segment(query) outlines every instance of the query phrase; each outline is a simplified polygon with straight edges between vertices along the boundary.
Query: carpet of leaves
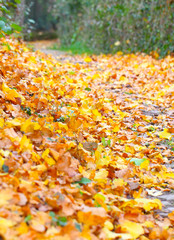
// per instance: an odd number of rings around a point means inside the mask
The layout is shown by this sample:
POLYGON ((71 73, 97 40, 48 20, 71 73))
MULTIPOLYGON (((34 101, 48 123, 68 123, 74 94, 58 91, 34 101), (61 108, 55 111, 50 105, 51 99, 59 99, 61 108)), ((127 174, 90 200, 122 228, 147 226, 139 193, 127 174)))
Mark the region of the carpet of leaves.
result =
POLYGON ((143 240, 154 239, 174 239, 174 212, 170 212, 165 218, 159 214, 164 207, 158 197, 165 192, 174 190, 174 172, 170 166, 174 157, 174 58, 169 56, 164 59, 158 60, 144 54, 136 54, 107 56, 103 55, 89 57, 77 56, 70 62, 61 62, 40 52, 30 52, 23 43, 8 39, 1 39, 0 50, 0 173, 0 231, 1 239, 26 240, 44 239, 57 240, 75 240, 120 239, 126 240, 137 239, 143 240))

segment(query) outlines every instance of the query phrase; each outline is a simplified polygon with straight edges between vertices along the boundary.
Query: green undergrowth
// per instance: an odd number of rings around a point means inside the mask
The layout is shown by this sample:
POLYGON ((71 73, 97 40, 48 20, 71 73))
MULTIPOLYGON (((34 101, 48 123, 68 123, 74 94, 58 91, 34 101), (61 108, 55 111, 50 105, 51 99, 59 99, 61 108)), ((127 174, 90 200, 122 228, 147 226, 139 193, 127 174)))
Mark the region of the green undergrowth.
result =
POLYGON ((95 52, 91 49, 85 45, 81 42, 76 42, 70 45, 61 45, 59 46, 58 44, 54 44, 48 49, 55 50, 56 50, 68 52, 74 55, 75 54, 93 54, 93 53, 97 54, 97 52, 95 52))

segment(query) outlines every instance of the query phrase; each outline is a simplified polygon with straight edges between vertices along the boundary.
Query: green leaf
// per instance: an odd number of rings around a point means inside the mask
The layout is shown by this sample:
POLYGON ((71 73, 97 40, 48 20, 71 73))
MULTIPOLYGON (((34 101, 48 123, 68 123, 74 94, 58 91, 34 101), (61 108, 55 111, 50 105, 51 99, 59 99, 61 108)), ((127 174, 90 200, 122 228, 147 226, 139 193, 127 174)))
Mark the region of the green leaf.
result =
POLYGON ((19 4, 20 2, 21 4, 21 0, 15 0, 15 3, 19 4))
POLYGON ((58 217, 57 222, 58 225, 61 226, 66 226, 67 224, 67 218, 65 217, 58 217))
POLYGON ((104 137, 102 139, 102 143, 105 148, 107 145, 107 144, 104 137))
POLYGON ((12 32, 12 30, 10 26, 5 26, 2 30, 7 34, 13 33, 12 32))
POLYGON ((155 131, 155 128, 152 126, 151 125, 148 129, 148 131, 155 131))
POLYGON ((87 91, 91 91, 91 88, 87 87, 84 89, 87 91))
POLYGON ((0 34, 0 38, 5 37, 5 36, 1 31, 0 34))
POLYGON ((22 29, 22 27, 14 23, 11 24, 11 28, 12 28, 17 31, 20 32, 22 29))
POLYGON ((110 148, 111 145, 111 139, 108 139, 107 144, 110 148))
POLYGON ((1 10, 6 13, 9 13, 9 10, 3 5, 2 7, 1 5, 1 10))
POLYGON ((51 211, 50 210, 49 214, 51 217, 55 217, 55 213, 51 211))
POLYGON ((61 123, 65 122, 66 118, 65 120, 65 117, 62 117, 62 116, 55 120, 57 122, 63 122, 61 123))
POLYGON ((140 166, 141 164, 142 163, 146 160, 148 159, 144 158, 142 159, 138 158, 133 158, 129 161, 132 162, 137 166, 140 166))
POLYGON ((54 212, 50 211, 49 214, 51 217, 53 222, 57 222, 57 218, 54 216, 56 216, 54 212))
POLYGON ((76 74, 75 73, 74 71, 69 71, 68 73, 72 75, 76 74))
POLYGON ((0 20, 0 29, 2 29, 2 31, 5 27, 5 22, 2 20, 0 20))
POLYGON ((31 219, 31 215, 27 215, 24 220, 25 223, 26 221, 26 223, 30 221, 31 219))
POLYGON ((80 181, 76 181, 75 183, 84 184, 85 185, 92 182, 91 181, 91 180, 87 178, 83 177, 80 181))
POLYGON ((96 207, 101 207, 100 201, 101 202, 105 202, 106 199, 105 196, 99 193, 97 193, 96 195, 95 193, 94 200, 95 198, 94 204, 95 202, 96 207), (99 201, 99 202, 98 203, 98 201, 99 201))
POLYGON ((82 232, 81 227, 82 226, 78 223, 75 223, 75 226, 78 231, 82 232))
POLYGON ((30 107, 25 107, 25 112, 29 115, 31 116, 31 111, 30 107))
POLYGON ((124 92, 124 93, 130 95, 134 93, 128 92, 124 92))

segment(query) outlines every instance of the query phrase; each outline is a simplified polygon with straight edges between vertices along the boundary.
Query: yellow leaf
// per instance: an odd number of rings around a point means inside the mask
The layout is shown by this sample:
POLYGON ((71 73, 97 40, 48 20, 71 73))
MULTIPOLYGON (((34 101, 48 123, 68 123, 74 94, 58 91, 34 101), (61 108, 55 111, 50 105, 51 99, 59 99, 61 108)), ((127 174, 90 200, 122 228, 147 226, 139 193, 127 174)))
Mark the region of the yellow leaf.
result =
POLYGON ((53 166, 51 165, 55 165, 55 163, 56 163, 54 159, 50 157, 46 157, 45 160, 46 161, 48 165, 53 166))
POLYGON ((38 130, 42 129, 40 128, 42 127, 38 124, 40 123, 30 121, 33 119, 31 118, 30 118, 28 119, 23 123, 21 127, 21 131, 25 132, 26 133, 32 132, 38 130))
POLYGON ((56 133, 61 134, 62 130, 57 130, 54 132, 58 132, 56 133))
POLYGON ((174 178, 174 173, 172 172, 165 173, 165 172, 162 174, 164 178, 174 178))
POLYGON ((136 151, 140 151, 144 149, 146 149, 146 147, 145 146, 141 146, 136 144, 134 144, 134 148, 136 151))
POLYGON ((97 165, 100 160, 101 158, 101 155, 103 147, 100 145, 99 145, 95 152, 95 157, 96 163, 97 165))
POLYGON ((116 233, 109 230, 109 229, 105 227, 104 226, 103 231, 105 234, 105 239, 115 239, 119 238, 123 240, 128 240, 132 239, 132 236, 130 234, 124 233, 116 233))
POLYGON ((146 221, 141 225, 149 228, 153 228, 154 227, 154 223, 150 221, 146 221))
POLYGON ((95 173, 95 177, 94 180, 96 180, 100 182, 106 182, 107 181, 108 171, 105 169, 100 169, 99 171, 95 173))
POLYGON ((120 114, 121 119, 122 119, 128 115, 126 112, 118 111, 119 116, 120 114))
POLYGON ((93 110, 92 111, 93 115, 95 116, 95 120, 99 121, 100 120, 102 119, 102 116, 100 112, 96 109, 95 109, 93 110))
POLYGON ((29 61, 32 63, 37 64, 36 57, 35 56, 31 56, 28 58, 28 62, 29 61))
POLYGON ((4 207, 2 206, 9 204, 9 202, 12 198, 12 194, 11 190, 4 190, 6 189, 0 191, 0 207, 4 207))
POLYGON ((22 102, 23 103, 25 99, 25 98, 14 89, 9 88, 4 82, 2 85, 2 90, 5 95, 7 100, 11 100, 14 101, 17 99, 15 98, 20 98, 22 102))
POLYGON ((104 226, 106 228, 109 230, 113 230, 114 226, 113 225, 110 221, 106 220, 108 221, 105 221, 104 226))
POLYGON ((128 184, 126 182, 125 183, 123 179, 119 178, 118 179, 114 179, 112 186, 113 189, 118 187, 122 187, 128 184))
POLYGON ((20 142, 20 147, 18 151, 19 152, 28 150, 32 150, 32 144, 30 143, 30 139, 27 138, 26 135, 23 135, 23 136, 20 142))
POLYGON ((118 51, 117 54, 118 56, 122 56, 123 54, 123 52, 122 51, 118 51))
POLYGON ((122 229, 127 231, 132 237, 134 239, 138 238, 140 235, 144 234, 144 230, 141 224, 129 221, 130 220, 125 220, 121 221, 121 225, 120 223, 122 229))
POLYGON ((56 163, 54 159, 48 156, 50 152, 51 151, 47 148, 42 154, 42 158, 46 161, 44 162, 48 162, 46 163, 51 166, 54 165, 56 164, 54 163, 56 163))
POLYGON ((45 164, 39 164, 41 165, 34 166, 32 167, 32 171, 33 169, 38 171, 40 172, 44 172, 47 171, 47 166, 46 168, 45 164))
POLYGON ((41 156, 33 151, 32 154, 32 160, 35 162, 40 162, 41 157, 39 157, 41 156))
POLYGON ((0 118, 0 128, 3 128, 4 124, 4 119, 2 118, 0 118))
POLYGON ((47 157, 49 153, 49 152, 50 151, 48 147, 42 154, 42 158, 45 159, 45 157, 47 157))
POLYGON ((6 150, 0 149, 0 154, 4 157, 8 157, 10 155, 10 151, 6 150))
POLYGON ((126 76, 121 76, 119 80, 123 83, 126 84, 129 82, 128 78, 124 77, 126 76))
POLYGON ((95 73, 92 77, 93 80, 94 78, 94 80, 100 77, 100 75, 96 73, 96 75, 95 73))
POLYGON ((22 235, 23 234, 27 233, 29 229, 28 225, 24 222, 23 221, 17 229, 18 233, 22 235))
POLYGON ((150 164, 149 160, 146 160, 140 164, 140 169, 144 169, 148 171, 149 169, 149 164, 150 164))
POLYGON ((1 155, 0 157, 0 169, 1 169, 5 161, 5 160, 1 155))
POLYGON ((10 128, 11 127, 17 126, 21 126, 21 119, 18 119, 17 118, 10 120, 6 121, 6 126, 10 128))
POLYGON ((126 152, 133 154, 135 153, 135 151, 134 147, 126 144, 125 149, 126 152))
POLYGON ((4 228, 7 229, 9 227, 11 227, 15 225, 16 224, 12 221, 2 217, 0 217, 0 230, 4 228))
POLYGON ((120 128, 120 126, 118 125, 116 125, 113 130, 113 132, 119 132, 120 128))
POLYGON ((39 178, 40 176, 38 171, 34 170, 35 171, 29 171, 30 178, 32 181, 35 180, 39 180, 39 178))
MULTIPOLYGON (((96 159, 96 164, 98 168, 102 167, 103 166, 108 166, 112 161, 112 159, 108 156, 104 157, 106 158, 99 158, 98 160, 96 159)), ((96 155, 94 156, 96 157, 96 155)))
POLYGON ((158 133, 159 137, 162 138, 166 139, 171 140, 172 136, 171 135, 168 131, 169 130, 165 128, 164 130, 158 133))
POLYGON ((135 200, 137 204, 137 205, 142 207, 147 211, 154 210, 152 209, 157 209, 161 210, 162 208, 162 204, 160 200, 158 199, 150 199, 140 198, 136 198, 135 200))
POLYGON ((92 61, 93 60, 89 57, 87 57, 83 60, 88 63, 92 61))
MULTIPOLYGON (((60 230, 55 227, 52 226, 48 228, 45 234, 46 237, 50 237, 54 237, 56 233, 58 235, 60 232, 60 230)), ((57 235, 56 239, 58 237, 57 235)), ((49 239, 50 239, 51 238, 49 238, 49 239)), ((66 240, 67 240, 67 239, 66 238, 66 240)))

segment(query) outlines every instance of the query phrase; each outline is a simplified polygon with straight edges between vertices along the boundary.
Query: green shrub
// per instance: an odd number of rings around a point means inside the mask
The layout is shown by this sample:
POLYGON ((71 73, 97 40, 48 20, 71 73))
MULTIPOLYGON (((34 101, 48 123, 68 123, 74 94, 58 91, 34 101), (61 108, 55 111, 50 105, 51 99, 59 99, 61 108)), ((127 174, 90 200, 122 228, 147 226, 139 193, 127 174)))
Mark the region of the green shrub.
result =
POLYGON ((116 0, 80 0, 57 0, 57 7, 53 9, 59 20, 58 25, 58 34, 63 46, 73 44, 76 42, 83 42, 83 45, 90 47, 90 49, 97 53, 104 52, 104 53, 121 51, 126 52, 137 52, 142 51, 149 54, 152 51, 157 51, 162 56, 174 51, 174 36, 173 32, 174 28, 174 3, 164 0, 116 0))
POLYGON ((13 21, 14 9, 15 9, 17 4, 20 3, 20 0, 11 1, 5 0, 0 0, 0 37, 7 35, 9 35, 15 31, 15 32, 19 32, 23 29, 13 21))

